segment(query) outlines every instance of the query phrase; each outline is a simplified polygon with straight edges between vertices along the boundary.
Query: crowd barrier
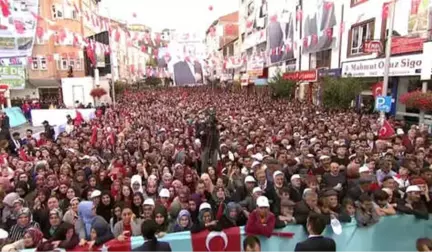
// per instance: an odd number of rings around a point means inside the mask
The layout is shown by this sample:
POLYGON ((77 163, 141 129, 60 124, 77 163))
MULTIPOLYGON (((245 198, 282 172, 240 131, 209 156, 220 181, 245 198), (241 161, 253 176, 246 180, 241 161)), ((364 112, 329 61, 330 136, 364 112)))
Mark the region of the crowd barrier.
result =
MULTIPOLYGON (((409 215, 397 215, 395 216, 383 217, 378 223, 369 227, 357 227, 355 220, 350 223, 343 224, 342 233, 339 235, 334 234, 330 226, 325 230, 323 235, 334 239, 337 245, 337 251, 416 251, 415 243, 418 238, 432 236, 432 223, 428 220, 421 220, 409 215)), ((233 233, 234 228, 229 231, 207 233, 198 237, 202 240, 193 240, 196 235, 193 235, 189 232, 184 232, 168 234, 158 240, 169 242, 173 251, 203 251, 196 249, 197 245, 205 248, 216 237, 226 238, 226 242, 222 239, 225 244, 225 251, 232 251, 232 246, 225 243, 236 243, 240 247, 246 235, 243 227, 237 228, 239 235, 237 236, 233 233), (238 241, 234 241, 233 237, 237 237, 238 241)), ((279 230, 275 230, 275 233, 294 233, 293 237, 287 238, 282 235, 280 236, 274 235, 269 238, 260 237, 262 251, 294 251, 295 245, 299 242, 305 240, 308 236, 302 225, 291 225, 279 230)), ((125 242, 120 242, 116 240, 111 240, 103 246, 92 251, 129 251, 142 245, 144 241, 142 237, 133 237, 125 242)), ((88 248, 80 247, 82 248, 76 248, 72 251, 88 251, 88 248)), ((27 249, 22 252, 34 252, 34 249, 27 249)))
POLYGON ((12 128, 15 127, 25 124, 27 121, 20 107, 12 107, 10 108, 4 108, 2 111, 6 113, 9 118, 10 127, 12 128))
POLYGON ((83 118, 87 121, 90 119, 94 118, 95 114, 95 109, 94 108, 90 109, 36 109, 31 110, 32 122, 33 126, 42 126, 42 122, 46 120, 52 125, 66 125, 67 121, 66 116, 69 115, 73 118, 77 117, 76 116, 76 110, 77 110, 82 114, 83 118))

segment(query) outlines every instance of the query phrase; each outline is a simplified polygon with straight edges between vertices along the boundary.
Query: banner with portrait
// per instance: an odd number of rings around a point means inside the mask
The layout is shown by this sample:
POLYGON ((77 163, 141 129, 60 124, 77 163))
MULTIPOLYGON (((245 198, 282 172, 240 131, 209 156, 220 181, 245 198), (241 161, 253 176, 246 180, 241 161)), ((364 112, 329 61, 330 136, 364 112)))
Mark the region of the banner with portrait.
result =
POLYGON ((31 56, 37 24, 37 20, 33 15, 34 13, 38 13, 39 0, 8 0, 9 6, 10 14, 7 18, 0 14, 0 58, 19 57, 26 57, 31 56))
POLYGON ((294 58, 294 43, 296 15, 296 1, 290 0, 268 0, 268 20, 269 18, 267 29, 267 50, 270 54, 268 63, 269 65, 294 58))
POLYGON ((308 0, 308 8, 304 8, 306 4, 303 4, 303 52, 311 53, 328 49, 332 46, 332 42, 334 37, 333 31, 335 26, 337 25, 336 10, 336 5, 334 0, 308 0))
POLYGON ((166 64, 169 72, 176 86, 194 85, 199 84, 203 84, 203 64, 204 64, 203 60, 205 56, 205 46, 202 42, 198 42, 190 41, 191 42, 184 41, 178 42, 174 41, 169 43, 168 47, 162 50, 162 53, 159 54, 158 64, 166 64))

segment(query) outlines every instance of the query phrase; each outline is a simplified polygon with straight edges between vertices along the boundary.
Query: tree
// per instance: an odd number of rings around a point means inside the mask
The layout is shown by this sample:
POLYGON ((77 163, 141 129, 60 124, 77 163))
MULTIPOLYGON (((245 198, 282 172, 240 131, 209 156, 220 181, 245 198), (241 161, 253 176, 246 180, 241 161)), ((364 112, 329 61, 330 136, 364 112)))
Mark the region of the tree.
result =
POLYGON ((322 92, 322 96, 323 102, 324 107, 331 109, 349 109, 351 106, 353 100, 363 91, 364 87, 364 83, 360 79, 356 78, 325 78, 323 82, 322 92))
POLYGON ((293 99, 296 85, 296 82, 291 80, 285 80, 281 71, 278 71, 274 77, 272 77, 268 83, 271 91, 272 95, 273 98, 277 99, 281 98, 290 100, 293 99))

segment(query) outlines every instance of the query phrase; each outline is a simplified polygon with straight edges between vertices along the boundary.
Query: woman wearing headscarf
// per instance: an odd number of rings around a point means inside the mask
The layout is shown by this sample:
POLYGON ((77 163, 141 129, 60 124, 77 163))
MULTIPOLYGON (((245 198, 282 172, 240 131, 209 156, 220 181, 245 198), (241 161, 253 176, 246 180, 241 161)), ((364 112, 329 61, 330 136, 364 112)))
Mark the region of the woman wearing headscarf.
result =
POLYGON ((215 220, 213 216, 213 212, 210 204, 205 202, 201 204, 199 208, 199 212, 198 221, 194 223, 191 229, 192 234, 193 233, 197 233, 202 231, 203 230, 216 231, 220 231, 221 229, 220 225, 219 225, 217 220, 215 220))
POLYGON ((177 232, 190 231, 191 228, 193 224, 191 217, 191 215, 188 210, 183 209, 183 210, 180 211, 174 224, 171 229, 171 232, 177 232))
POLYGON ((125 241, 123 240, 127 237, 133 236, 137 236, 141 235, 141 230, 142 220, 134 215, 131 209, 129 208, 124 208, 122 211, 122 219, 115 224, 113 231, 114 236, 120 241, 125 241))
POLYGON ((232 202, 230 202, 226 205, 224 213, 219 222, 219 226, 220 225, 222 229, 229 228, 237 226, 242 226, 246 224, 246 219, 242 213, 241 208, 241 207, 238 203, 232 202))
POLYGON ((49 225, 47 225, 45 230, 42 230, 44 234, 44 238, 47 239, 53 238, 52 237, 58 229, 61 224, 63 223, 62 218, 63 217, 60 209, 54 209, 49 212, 49 225))
POLYGON ((89 250, 93 248, 95 246, 99 246, 114 238, 109 225, 103 218, 95 218, 92 223, 91 226, 90 241, 86 242, 87 247, 88 246, 89 250))
POLYGON ((39 225, 38 223, 31 220, 31 214, 30 209, 26 208, 22 208, 17 214, 17 223, 11 227, 10 231, 9 232, 9 241, 14 242, 19 240, 23 238, 24 235, 26 230, 33 227, 39 229, 39 225))
POLYGON ((109 225, 103 217, 96 215, 96 210, 93 204, 93 202, 89 201, 84 201, 79 203, 78 208, 78 214, 79 218, 75 224, 75 229, 79 236, 80 240, 79 245, 83 246, 88 243, 90 245, 94 245, 95 242, 91 242, 91 229, 94 222, 102 223, 106 224, 109 230, 109 225))
POLYGON ((13 204, 15 201, 16 200, 20 198, 19 194, 15 192, 14 192, 7 194, 4 198, 2 202, 4 207, 3 206, 2 215, 2 223, 7 223, 9 218, 10 219, 13 221, 14 224, 16 221, 16 216, 12 213, 14 213, 13 204))
POLYGON ((133 193, 140 192, 142 195, 144 192, 142 184, 142 177, 140 175, 136 174, 131 177, 131 185, 132 191, 133 193))
POLYGON ((113 208, 113 213, 111 218, 109 222, 111 229, 111 230, 114 234, 114 227, 116 223, 122 220, 122 212, 124 207, 122 203, 120 202, 119 202, 115 204, 113 208))
POLYGON ((19 194, 20 198, 24 199, 24 200, 27 204, 28 207, 31 208, 30 202, 31 204, 34 199, 33 197, 32 199, 32 194, 30 194, 30 185, 27 183, 23 181, 18 181, 15 187, 15 192, 17 192, 19 194))
POLYGON ((77 197, 70 199, 70 206, 69 211, 68 209, 64 215, 63 220, 63 221, 71 224, 74 225, 78 219, 78 206, 80 201, 81 200, 77 197))
POLYGON ((157 232, 157 237, 161 238, 162 237, 168 232, 169 228, 168 226, 169 226, 168 214, 167 210, 164 206, 158 205, 155 207, 154 214, 154 219, 158 227, 157 232))
POLYGON ((190 190, 192 193, 195 190, 196 186, 196 179, 192 170, 188 167, 186 168, 185 168, 184 172, 183 185, 187 186, 190 190))
POLYGON ((43 239, 43 235, 41 231, 37 228, 32 227, 27 229, 26 229, 25 233, 24 233, 22 238, 16 241, 15 242, 4 246, 1 251, 4 252, 13 252, 28 249, 36 248, 39 246, 43 239))
POLYGON ((78 245, 79 241, 78 235, 75 232, 75 230, 74 225, 64 222, 58 228, 52 237, 43 243, 39 246, 38 245, 37 251, 52 251, 57 248, 65 249, 68 250, 73 249, 78 245))
POLYGON ((98 204, 96 214, 97 212, 97 215, 101 216, 108 222, 110 221, 112 213, 112 208, 114 204, 114 200, 110 194, 109 192, 103 192, 101 195, 101 202, 98 204))

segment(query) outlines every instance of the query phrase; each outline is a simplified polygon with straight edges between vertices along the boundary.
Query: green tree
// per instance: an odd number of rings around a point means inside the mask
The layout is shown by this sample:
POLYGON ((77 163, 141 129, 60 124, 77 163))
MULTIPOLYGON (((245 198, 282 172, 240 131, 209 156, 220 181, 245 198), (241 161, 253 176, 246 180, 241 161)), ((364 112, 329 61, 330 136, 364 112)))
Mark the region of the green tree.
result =
POLYGON ((271 92, 273 98, 277 99, 281 98, 290 100, 293 99, 296 85, 296 82, 291 80, 285 80, 281 71, 278 71, 274 77, 272 77, 268 83, 270 88, 271 92))
POLYGON ((325 78, 323 82, 322 98, 324 107, 331 109, 349 109, 351 106, 353 100, 355 100, 356 96, 360 94, 364 89, 365 85, 360 79, 356 78, 325 78))

